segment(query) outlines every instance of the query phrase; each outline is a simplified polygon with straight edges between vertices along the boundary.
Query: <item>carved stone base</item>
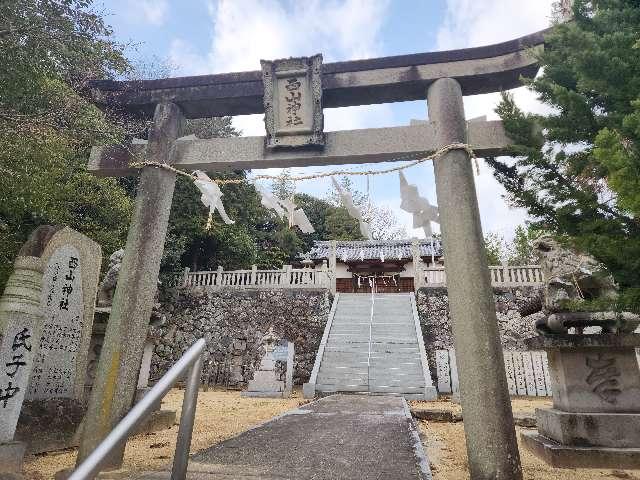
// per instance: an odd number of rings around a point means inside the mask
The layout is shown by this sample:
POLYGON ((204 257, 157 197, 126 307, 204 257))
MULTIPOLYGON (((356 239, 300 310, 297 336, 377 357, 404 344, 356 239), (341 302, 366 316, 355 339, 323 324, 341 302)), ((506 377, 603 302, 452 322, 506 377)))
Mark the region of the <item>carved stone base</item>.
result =
POLYGON ((561 444, 565 445, 582 447, 640 448, 640 414, 576 413, 563 412, 555 409, 537 409, 536 413, 538 430, 540 434, 561 444))
POLYGON ((640 345, 640 334, 600 334, 596 335, 554 335, 535 337, 525 341, 530 349, 543 349, 547 351, 552 383, 554 408, 564 412, 587 413, 640 413, 640 373, 635 348, 640 345))
POLYGON ((640 448, 622 448, 588 447, 566 446, 541 435, 536 431, 521 432, 521 438, 525 446, 548 464, 557 468, 587 468, 610 469, 640 469, 640 448))

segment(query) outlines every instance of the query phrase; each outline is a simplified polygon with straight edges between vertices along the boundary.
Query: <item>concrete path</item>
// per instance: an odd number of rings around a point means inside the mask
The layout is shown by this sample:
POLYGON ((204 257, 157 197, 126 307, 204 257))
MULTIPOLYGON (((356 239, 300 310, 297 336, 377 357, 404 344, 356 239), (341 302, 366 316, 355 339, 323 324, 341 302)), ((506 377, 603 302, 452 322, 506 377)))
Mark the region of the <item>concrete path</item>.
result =
MULTIPOLYGON (((289 479, 302 480, 372 479, 381 480, 431 480, 429 466, 405 400, 395 396, 334 395, 303 406, 192 456, 188 478, 194 480, 250 479, 279 480, 289 479)), ((169 478, 166 472, 151 473, 133 477, 137 480, 157 480, 169 478)))

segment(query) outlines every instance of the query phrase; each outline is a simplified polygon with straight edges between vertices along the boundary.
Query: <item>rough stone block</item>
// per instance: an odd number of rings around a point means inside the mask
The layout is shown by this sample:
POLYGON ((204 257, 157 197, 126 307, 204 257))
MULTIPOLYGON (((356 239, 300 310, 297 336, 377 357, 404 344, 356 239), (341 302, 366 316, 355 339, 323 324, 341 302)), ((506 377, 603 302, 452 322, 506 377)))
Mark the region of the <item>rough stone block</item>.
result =
POLYGON ((171 428, 176 422, 176 411, 172 410, 159 410, 151 413, 135 430, 134 434, 142 434, 154 432, 171 428))
POLYGON ((252 398, 250 397, 261 398, 284 398, 284 391, 244 391, 240 393, 242 397, 247 397, 252 398))
POLYGON ((426 386, 425 389, 424 394, 425 400, 429 401, 433 400, 437 400, 438 396, 438 394, 437 390, 435 386, 426 386))
POLYGON ((537 456, 553 467, 560 468, 588 468, 611 469, 640 469, 640 448, 618 448, 596 447, 577 447, 562 445, 555 441, 541 435, 537 431, 521 432, 521 437, 525 446, 537 456))
POLYGON ((421 420, 425 420, 433 422, 454 423, 454 416, 453 412, 448 410, 435 408, 411 408, 410 410, 413 417, 421 420))
POLYGON ((0 444, 0 478, 5 479, 19 478, 22 471, 24 455, 26 450, 26 446, 25 442, 14 441, 0 444))
POLYGON ((304 383, 303 386, 303 398, 308 399, 312 399, 316 396, 315 384, 309 383, 304 383))
POLYGON ((537 409, 536 414, 539 433, 564 445, 582 446, 586 447, 593 446, 620 448, 640 448, 640 414, 580 413, 571 413, 559 411, 555 409, 537 409))

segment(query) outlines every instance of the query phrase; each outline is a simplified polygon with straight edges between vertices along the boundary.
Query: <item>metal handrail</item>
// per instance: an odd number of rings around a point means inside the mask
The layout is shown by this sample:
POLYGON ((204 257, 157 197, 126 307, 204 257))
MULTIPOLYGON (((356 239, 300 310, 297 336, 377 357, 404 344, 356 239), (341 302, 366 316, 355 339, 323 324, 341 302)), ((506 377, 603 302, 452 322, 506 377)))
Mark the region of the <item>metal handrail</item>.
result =
POLYGON ((202 354, 205 348, 206 344, 204 339, 198 339, 184 354, 140 401, 129 412, 85 460, 76 469, 67 480, 89 480, 93 479, 108 456, 121 442, 125 441, 130 434, 154 408, 158 401, 163 398, 185 372, 189 371, 183 402, 171 476, 171 480, 185 480, 194 421, 202 364, 202 354))

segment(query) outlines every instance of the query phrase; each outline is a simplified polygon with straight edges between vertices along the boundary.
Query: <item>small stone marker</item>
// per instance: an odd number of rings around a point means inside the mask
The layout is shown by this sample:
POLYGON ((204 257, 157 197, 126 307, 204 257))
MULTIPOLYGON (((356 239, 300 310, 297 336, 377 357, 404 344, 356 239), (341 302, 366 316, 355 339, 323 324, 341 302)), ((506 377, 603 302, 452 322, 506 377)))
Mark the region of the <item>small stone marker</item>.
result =
POLYGON ((514 369, 515 373, 516 385, 516 390, 517 394, 523 396, 527 395, 526 381, 525 376, 523 363, 522 356, 522 352, 513 352, 514 369))
POLYGON ((533 368, 535 377, 536 391, 537 396, 546 396, 545 378, 542 358, 543 352, 536 351, 538 352, 531 352, 532 359, 533 363, 533 368))
POLYGON ((444 350, 436 350, 436 363, 437 375, 438 393, 451 393, 450 377, 449 362, 449 356, 448 351, 444 350))
POLYGON ((44 400, 54 398, 73 398, 81 401, 84 396, 88 353, 93 322, 96 295, 101 262, 101 247, 84 235, 69 228, 64 228, 53 235, 47 244, 41 258, 43 266, 41 305, 44 318, 39 350, 35 358, 33 371, 26 400, 44 400))
POLYGON ((294 358, 295 348, 293 342, 288 342, 287 349, 287 367, 285 381, 285 397, 290 397, 292 392, 293 383, 294 363, 294 358))
POLYGON ((510 395, 515 395, 517 394, 515 377, 514 373, 513 354, 512 352, 505 351, 504 354, 505 367, 505 371, 507 378, 507 382, 510 395))
POLYGON ((449 356, 451 375, 451 383, 452 397, 452 401, 459 403, 460 401, 460 397, 459 380, 456 357, 454 349, 449 349, 449 356))
POLYGON ((249 381, 248 389, 240 395, 246 397, 282 398, 284 390, 284 382, 276 379, 275 372, 275 362, 274 353, 276 337, 271 326, 268 332, 263 338, 263 343, 265 350, 265 354, 262 359, 259 368, 254 373, 253 380, 249 381))
POLYGON ((522 356, 525 376, 527 396, 536 396, 536 383, 531 354, 530 352, 522 352, 522 356))

